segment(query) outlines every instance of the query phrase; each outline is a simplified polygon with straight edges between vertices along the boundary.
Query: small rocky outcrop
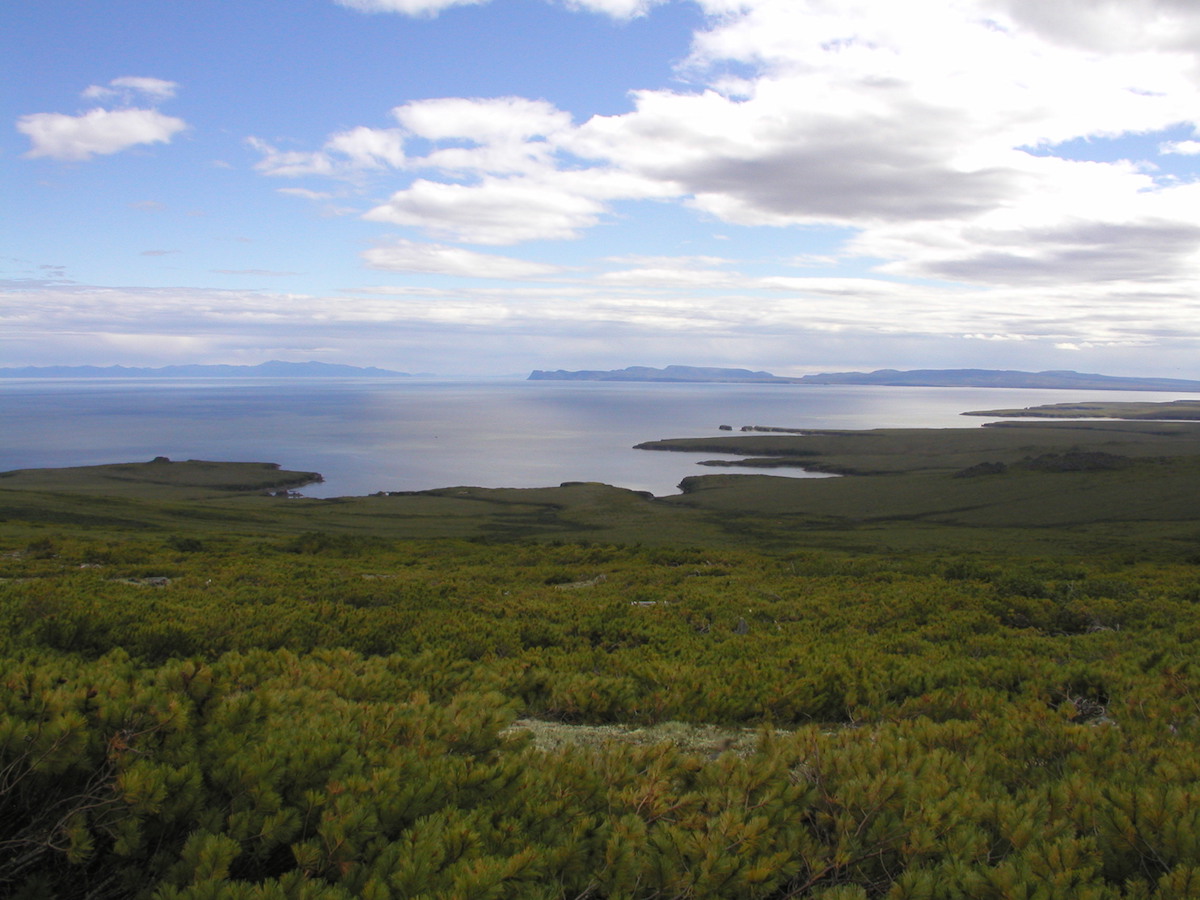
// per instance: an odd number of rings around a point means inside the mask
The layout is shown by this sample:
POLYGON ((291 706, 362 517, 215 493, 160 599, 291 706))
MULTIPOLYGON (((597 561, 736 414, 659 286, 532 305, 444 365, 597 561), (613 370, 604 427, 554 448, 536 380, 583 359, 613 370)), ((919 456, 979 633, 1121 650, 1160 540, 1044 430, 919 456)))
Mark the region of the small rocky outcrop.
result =
POLYGON ((593 578, 585 580, 573 582, 552 585, 555 590, 571 590, 592 587, 607 581, 607 576, 602 573, 593 578))
POLYGON ((1007 470, 1007 466, 1001 462, 982 462, 956 472, 953 477, 960 478, 964 478, 1004 474, 1007 470))

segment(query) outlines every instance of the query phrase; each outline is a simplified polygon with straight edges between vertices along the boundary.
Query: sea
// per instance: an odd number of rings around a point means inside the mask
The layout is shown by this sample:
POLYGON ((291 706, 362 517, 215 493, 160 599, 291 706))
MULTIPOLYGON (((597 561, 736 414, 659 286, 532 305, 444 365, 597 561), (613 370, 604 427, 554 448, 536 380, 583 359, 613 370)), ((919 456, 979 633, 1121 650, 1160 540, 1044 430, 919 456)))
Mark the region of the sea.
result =
MULTIPOLYGON (((961 416, 966 411, 1088 400, 1160 401, 1191 398, 1195 395, 1153 392, 816 385, 530 381, 513 378, 470 381, 408 379, 102 379, 0 379, 0 471, 144 461, 154 458, 273 462, 286 469, 320 472, 325 481, 300 489, 305 496, 330 497, 463 486, 537 488, 572 481, 596 481, 662 496, 674 494, 684 476, 738 470, 703 468, 696 463, 722 455, 635 450, 634 444, 657 439, 718 436, 749 426, 820 429, 981 427, 989 419, 961 416)), ((822 477, 797 468, 770 470, 775 475, 822 477)))

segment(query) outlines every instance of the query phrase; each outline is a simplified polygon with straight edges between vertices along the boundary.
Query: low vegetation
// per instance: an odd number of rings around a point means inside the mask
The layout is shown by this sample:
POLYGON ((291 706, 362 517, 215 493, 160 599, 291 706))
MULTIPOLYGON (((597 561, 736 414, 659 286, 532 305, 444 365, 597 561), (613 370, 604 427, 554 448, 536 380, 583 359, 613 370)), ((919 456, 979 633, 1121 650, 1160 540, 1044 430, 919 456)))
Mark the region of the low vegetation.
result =
POLYGON ((963 415, 995 417, 1019 417, 1064 419, 1079 418, 1101 418, 1147 420, 1200 420, 1200 400, 1178 400, 1166 402, 1081 402, 1050 404, 1023 408, 975 411, 965 412, 963 415))
POLYGON ((0 892, 10 897, 283 898, 1182 898, 1200 895, 1200 522, 1194 509, 1197 435, 1186 426, 1136 426, 1112 430, 1043 428, 729 437, 756 455, 762 442, 867 475, 807 480, 758 475, 699 476, 681 495, 657 499, 592 483, 521 492, 468 488, 326 502, 285 496, 304 472, 163 461, 125 469, 19 472, 0 477, 0 892))

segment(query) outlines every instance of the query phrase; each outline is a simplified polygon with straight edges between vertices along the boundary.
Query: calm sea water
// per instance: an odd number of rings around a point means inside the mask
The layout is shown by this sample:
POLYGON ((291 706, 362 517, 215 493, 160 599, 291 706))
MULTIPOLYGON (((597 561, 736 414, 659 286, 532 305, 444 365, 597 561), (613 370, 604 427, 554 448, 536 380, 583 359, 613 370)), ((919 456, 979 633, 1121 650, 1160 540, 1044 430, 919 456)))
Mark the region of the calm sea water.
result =
MULTIPOLYGON (((882 427, 979 427, 986 419, 960 416, 963 411, 1090 399, 1172 400, 1183 394, 1007 389, 507 381, 469 382, 397 380, 0 380, 0 469, 86 465, 168 458, 276 462, 285 468, 321 472, 327 481, 302 490, 310 497, 361 495, 383 490, 418 490, 449 486, 536 487, 571 481, 600 481, 660 495, 675 493, 683 476, 713 472, 694 463, 714 456, 632 450, 634 443, 663 438, 716 436, 720 425, 855 429, 882 427)), ((772 471, 803 476, 799 469, 772 471)))

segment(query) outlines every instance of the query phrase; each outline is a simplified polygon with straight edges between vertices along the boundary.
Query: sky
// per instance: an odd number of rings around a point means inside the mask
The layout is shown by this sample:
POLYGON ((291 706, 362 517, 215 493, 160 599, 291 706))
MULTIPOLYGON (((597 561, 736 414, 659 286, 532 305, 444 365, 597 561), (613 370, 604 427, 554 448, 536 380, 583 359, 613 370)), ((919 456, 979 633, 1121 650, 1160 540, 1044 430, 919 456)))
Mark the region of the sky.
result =
POLYGON ((1200 378, 1200 3, 1189 0, 428 0, 6 0, 0 17, 0 366, 225 363, 316 360, 445 375, 509 375, 539 369, 682 365, 746 366, 782 374, 857 370, 968 367, 1200 378))

